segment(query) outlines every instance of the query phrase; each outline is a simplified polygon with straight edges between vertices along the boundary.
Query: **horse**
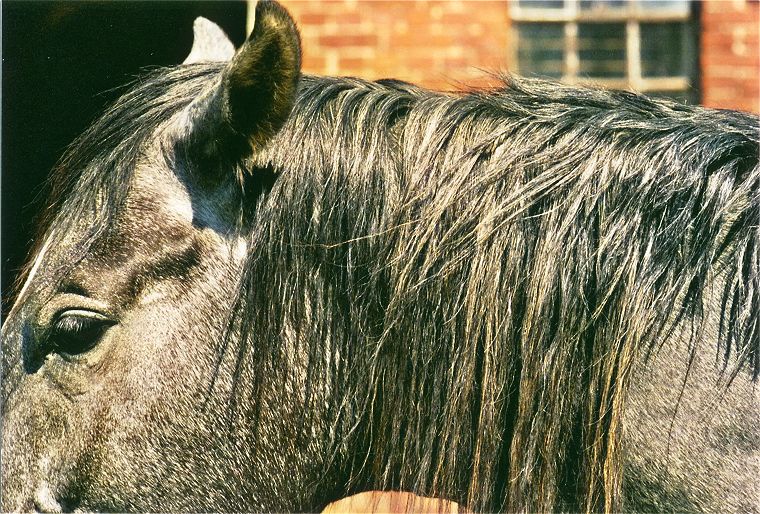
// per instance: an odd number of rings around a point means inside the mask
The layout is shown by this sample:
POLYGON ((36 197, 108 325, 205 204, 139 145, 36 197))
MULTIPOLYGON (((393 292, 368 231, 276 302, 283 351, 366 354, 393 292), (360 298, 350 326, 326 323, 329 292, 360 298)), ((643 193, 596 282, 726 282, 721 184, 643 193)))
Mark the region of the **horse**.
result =
POLYGON ((52 192, 25 275, 3 329, 2 509, 6 511, 317 511, 336 499, 369 490, 402 491, 449 500, 474 511, 758 511, 760 464, 760 182, 758 119, 755 115, 702 108, 628 93, 506 76, 498 87, 453 93, 432 92, 401 81, 309 76, 300 72, 301 49, 296 25, 279 3, 259 1, 252 34, 238 51, 211 21, 196 20, 194 48, 184 64, 148 73, 72 144, 54 171, 52 192))

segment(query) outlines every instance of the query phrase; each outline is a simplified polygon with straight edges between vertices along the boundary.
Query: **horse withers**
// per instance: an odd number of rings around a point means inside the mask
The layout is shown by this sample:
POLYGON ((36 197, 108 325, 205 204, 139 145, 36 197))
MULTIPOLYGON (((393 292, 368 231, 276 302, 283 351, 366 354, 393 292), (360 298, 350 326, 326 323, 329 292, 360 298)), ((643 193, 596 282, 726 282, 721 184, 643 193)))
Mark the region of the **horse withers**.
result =
POLYGON ((760 178, 757 116, 682 105, 627 93, 508 78, 498 90, 437 94, 399 81, 302 76, 298 33, 288 13, 275 2, 259 2, 253 32, 237 53, 216 25, 198 19, 193 50, 184 65, 152 72, 107 110, 71 147, 53 174, 53 195, 22 287, 3 328, 2 509, 8 511, 315 511, 344 496, 371 490, 403 491, 450 500, 475 511, 712 510, 757 511, 760 467, 760 178))

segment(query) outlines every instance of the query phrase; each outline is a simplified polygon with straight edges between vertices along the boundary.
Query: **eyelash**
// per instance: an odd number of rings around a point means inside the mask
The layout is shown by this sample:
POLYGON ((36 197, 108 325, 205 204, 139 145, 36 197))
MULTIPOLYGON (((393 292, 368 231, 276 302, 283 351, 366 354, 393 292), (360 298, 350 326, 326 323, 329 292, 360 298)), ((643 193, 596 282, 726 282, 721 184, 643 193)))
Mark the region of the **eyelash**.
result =
POLYGON ((56 333, 63 332, 72 333, 79 332, 85 328, 86 328, 87 324, 94 320, 91 318, 87 318, 82 316, 66 315, 57 320, 54 326, 54 330, 56 333))
POLYGON ((114 323, 100 314, 90 313, 85 315, 68 312, 59 316, 52 326, 51 337, 53 345, 57 353, 72 356, 84 353, 94 348, 102 337, 104 332, 114 323))

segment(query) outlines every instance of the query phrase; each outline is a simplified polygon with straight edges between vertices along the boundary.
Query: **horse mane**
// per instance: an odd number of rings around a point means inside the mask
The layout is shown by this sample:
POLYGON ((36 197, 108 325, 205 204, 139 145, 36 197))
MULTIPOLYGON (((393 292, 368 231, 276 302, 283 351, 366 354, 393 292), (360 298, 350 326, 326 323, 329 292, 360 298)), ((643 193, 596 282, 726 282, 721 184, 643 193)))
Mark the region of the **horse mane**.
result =
MULTIPOLYGON (((740 113, 709 110, 619 91, 573 88, 535 80, 506 78, 502 89, 456 94, 435 93, 399 82, 304 76, 295 110, 279 135, 249 161, 244 187, 253 192, 247 228, 251 248, 231 318, 231 335, 220 350, 237 354, 238 368, 260 370, 240 391, 252 399, 274 374, 298 373, 292 349, 309 362, 298 383, 308 404, 303 423, 329 426, 332 463, 344 467, 352 489, 399 489, 457 499, 473 510, 618 510, 620 506, 621 416, 631 369, 679 323, 692 322, 696 342, 704 319, 704 287, 719 270, 724 278, 719 348, 727 372, 760 375, 760 179, 757 118, 740 113)), ((97 214, 86 241, 92 242, 114 223, 141 148, 163 122, 188 104, 218 74, 221 65, 194 65, 154 71, 121 99, 72 146, 60 165, 40 242, 57 230, 68 230, 85 212, 97 214)))
POLYGON ((333 423, 335 458, 346 460, 357 487, 400 489, 457 499, 476 510, 616 510, 620 508, 621 415, 631 368, 681 322, 692 322, 694 344, 702 332, 704 288, 717 269, 726 276, 721 298, 720 352, 732 372, 760 373, 760 178, 757 119, 745 114, 707 110, 625 92, 574 88, 533 80, 507 78, 502 89, 454 95, 434 93, 398 82, 304 77, 297 106, 282 132, 255 161, 251 177, 264 170, 278 177, 257 208, 240 305, 247 335, 239 356, 263 368, 288 373, 288 356, 271 342, 291 333, 312 366, 302 386, 317 398, 326 378, 335 400, 323 421, 333 423), (364 448, 353 455, 346 448, 364 448))

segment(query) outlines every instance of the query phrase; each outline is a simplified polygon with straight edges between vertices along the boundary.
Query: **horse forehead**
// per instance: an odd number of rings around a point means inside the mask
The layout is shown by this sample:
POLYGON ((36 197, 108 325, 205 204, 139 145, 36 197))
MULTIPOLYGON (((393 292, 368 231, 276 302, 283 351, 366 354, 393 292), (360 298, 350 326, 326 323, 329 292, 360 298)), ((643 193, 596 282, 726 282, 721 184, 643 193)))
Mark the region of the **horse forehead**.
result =
POLYGON ((128 205, 142 220, 147 215, 155 216, 156 219, 169 224, 173 222, 183 225, 192 224, 194 216, 193 207, 190 191, 175 172, 164 167, 151 163, 139 163, 135 170, 132 187, 128 199, 128 205))

